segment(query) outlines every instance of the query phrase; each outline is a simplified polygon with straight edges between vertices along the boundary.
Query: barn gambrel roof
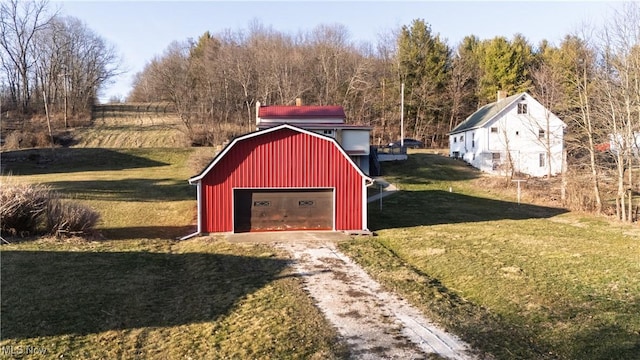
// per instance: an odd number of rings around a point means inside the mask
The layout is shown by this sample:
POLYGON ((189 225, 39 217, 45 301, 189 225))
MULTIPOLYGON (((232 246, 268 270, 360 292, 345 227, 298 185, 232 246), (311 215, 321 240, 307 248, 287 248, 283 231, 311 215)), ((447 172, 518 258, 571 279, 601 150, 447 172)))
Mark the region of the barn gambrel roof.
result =
POLYGON ((215 166, 235 145, 244 140, 284 129, 288 129, 327 141, 332 143, 346 159, 349 163, 369 184, 373 184, 373 179, 366 175, 355 163, 337 141, 333 138, 307 130, 288 124, 280 125, 242 135, 235 138, 219 153, 213 159, 200 174, 193 177, 187 181, 191 184, 195 184, 201 181, 215 166))

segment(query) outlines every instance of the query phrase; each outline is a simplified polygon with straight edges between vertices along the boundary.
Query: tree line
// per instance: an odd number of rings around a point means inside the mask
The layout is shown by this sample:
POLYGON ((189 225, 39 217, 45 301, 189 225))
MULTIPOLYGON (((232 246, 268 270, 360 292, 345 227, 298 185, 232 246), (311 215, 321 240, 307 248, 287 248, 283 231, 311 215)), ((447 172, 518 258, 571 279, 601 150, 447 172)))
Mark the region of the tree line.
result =
POLYGON ((562 187, 562 200, 576 208, 601 212, 611 200, 615 202, 615 213, 618 219, 634 220, 633 194, 639 190, 634 175, 637 165, 640 134, 640 11, 636 2, 621 5, 601 27, 586 25, 574 33, 566 35, 557 45, 544 40, 535 46, 520 34, 483 40, 471 34, 452 47, 422 19, 417 19, 399 29, 380 36, 376 44, 352 42, 349 38, 348 28, 339 24, 318 26, 310 31, 294 34, 282 33, 255 21, 244 31, 225 31, 217 34, 205 33, 196 40, 175 41, 136 75, 129 101, 168 101, 173 103, 190 136, 205 144, 216 144, 227 140, 220 129, 230 124, 236 125, 239 133, 254 130, 255 103, 291 105, 300 97, 308 105, 343 105, 349 122, 373 126, 372 143, 383 144, 399 137, 401 83, 405 85, 404 114, 406 133, 433 147, 448 147, 448 132, 481 106, 494 101, 499 90, 512 94, 527 91, 568 124, 566 139, 567 176, 562 187), (615 193, 606 193, 611 186, 615 186, 615 193))
POLYGON ((0 99, 3 111, 14 110, 21 115, 26 115, 43 112, 46 106, 48 111, 68 114, 70 116, 87 116, 96 100, 100 89, 119 72, 119 58, 114 47, 93 31, 79 19, 61 15, 59 11, 51 8, 47 0, 30 1, 11 0, 0 2, 0 99))

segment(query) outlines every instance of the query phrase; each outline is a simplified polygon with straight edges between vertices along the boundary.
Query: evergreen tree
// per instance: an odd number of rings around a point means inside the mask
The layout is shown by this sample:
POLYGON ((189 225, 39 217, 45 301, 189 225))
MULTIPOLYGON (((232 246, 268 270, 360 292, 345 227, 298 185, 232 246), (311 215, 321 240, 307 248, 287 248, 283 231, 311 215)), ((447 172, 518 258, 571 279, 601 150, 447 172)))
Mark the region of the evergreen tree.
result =
POLYGON ((489 103, 495 101, 497 91, 502 90, 507 91, 508 95, 530 90, 531 86, 531 81, 529 71, 534 59, 531 45, 527 41, 522 35, 518 34, 511 43, 506 37, 497 37, 493 39, 483 41, 478 48, 478 56, 481 73, 478 95, 481 103, 489 103))
POLYGON ((447 109, 445 105, 446 87, 449 80, 449 73, 451 61, 450 50, 446 42, 442 41, 438 34, 433 34, 430 25, 421 20, 414 20, 410 26, 403 26, 398 39, 398 60, 400 80, 405 83, 407 129, 416 137, 426 139, 427 135, 432 138, 434 134, 445 133, 448 126, 447 109))

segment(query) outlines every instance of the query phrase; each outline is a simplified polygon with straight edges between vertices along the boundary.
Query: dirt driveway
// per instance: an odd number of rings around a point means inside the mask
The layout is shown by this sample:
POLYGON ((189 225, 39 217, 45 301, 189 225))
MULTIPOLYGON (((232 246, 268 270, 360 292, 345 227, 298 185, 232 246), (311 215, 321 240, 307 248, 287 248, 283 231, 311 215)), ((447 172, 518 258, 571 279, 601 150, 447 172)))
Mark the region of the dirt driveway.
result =
POLYGON ((306 289, 329 321, 336 327, 349 346, 352 354, 358 359, 418 359, 434 355, 450 359, 474 359, 469 350, 469 346, 453 335, 448 333, 437 327, 404 300, 386 291, 361 268, 345 255, 337 250, 335 242, 345 238, 344 234, 328 232, 292 232, 286 233, 243 234, 232 235, 227 238, 233 242, 271 242, 277 247, 290 252, 294 261, 294 270, 304 281, 306 289))

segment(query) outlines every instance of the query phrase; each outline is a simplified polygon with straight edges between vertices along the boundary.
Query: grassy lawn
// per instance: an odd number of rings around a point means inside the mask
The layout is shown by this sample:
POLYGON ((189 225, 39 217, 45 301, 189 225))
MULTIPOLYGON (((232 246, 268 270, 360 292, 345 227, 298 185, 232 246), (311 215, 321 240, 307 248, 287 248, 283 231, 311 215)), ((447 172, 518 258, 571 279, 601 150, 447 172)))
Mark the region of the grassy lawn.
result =
POLYGON ((209 149, 135 149, 121 150, 71 148, 51 150, 7 152, 2 154, 3 168, 19 181, 48 184, 68 197, 89 205, 101 213, 100 234, 91 241, 76 239, 65 240, 45 239, 17 241, 1 247, 1 322, 0 357, 23 356, 29 351, 29 358, 137 358, 141 359, 192 358, 343 358, 346 352, 335 331, 324 319, 302 288, 300 279, 289 275, 287 256, 265 245, 235 245, 218 238, 200 238, 175 242, 176 237, 192 233, 195 228, 195 191, 185 180, 194 174, 188 168, 189 158, 195 152, 209 149))
POLYGON ((526 358, 599 359, 640 359, 640 231, 635 227, 612 224, 602 219, 566 212, 561 209, 515 203, 510 195, 492 196, 470 182, 481 175, 460 162, 436 155, 418 152, 411 155, 407 163, 385 164, 385 178, 397 184, 404 191, 384 199, 382 212, 376 204, 370 207, 370 224, 379 236, 369 239, 357 239, 341 244, 341 249, 351 256, 387 287, 407 298, 440 324, 460 335, 475 347, 502 359, 526 358))
MULTIPOLYGON (((195 173, 187 166, 195 152, 214 152, 210 149, 72 149, 8 151, 2 154, 2 167, 20 181, 48 184, 65 195, 100 211, 99 234, 92 241, 40 239, 1 245, 2 299, 0 357, 30 349, 36 358, 341 358, 348 355, 344 346, 305 293, 298 278, 289 275, 287 256, 265 245, 235 245, 215 237, 174 241, 195 230, 195 191, 185 180, 195 173)), ((425 314, 497 359, 640 359, 640 229, 554 208, 516 203, 512 191, 495 195, 476 185, 480 174, 458 161, 417 151, 404 163, 385 164, 385 178, 397 184, 402 191, 383 200, 382 211, 377 202, 370 205, 370 226, 379 235, 372 238, 357 238, 339 245, 383 284, 423 310, 425 314)))
POLYGON ((61 148, 52 153, 51 150, 31 150, 13 151, 2 154, 3 169, 23 181, 48 185, 69 197, 80 201, 98 210, 102 216, 102 220, 98 227, 103 236, 108 239, 151 238, 173 238, 187 235, 195 230, 196 205, 195 200, 195 188, 187 183, 187 178, 196 174, 188 166, 190 156, 196 151, 204 152, 213 150, 206 148, 192 149, 110 149, 88 148, 61 148))

